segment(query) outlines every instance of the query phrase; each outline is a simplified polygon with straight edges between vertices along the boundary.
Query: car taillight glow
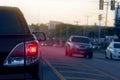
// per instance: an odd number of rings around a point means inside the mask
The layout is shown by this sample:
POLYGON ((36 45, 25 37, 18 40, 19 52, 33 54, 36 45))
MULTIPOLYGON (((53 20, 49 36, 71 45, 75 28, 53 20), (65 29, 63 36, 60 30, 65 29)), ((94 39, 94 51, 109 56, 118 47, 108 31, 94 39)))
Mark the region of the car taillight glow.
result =
POLYGON ((26 49, 25 47, 26 51, 26 55, 29 56, 34 56, 38 54, 38 44, 36 42, 32 42, 30 43, 26 43, 26 49))
POLYGON ((11 51, 7 57, 4 62, 4 66, 24 66, 24 62, 26 62, 26 65, 30 64, 37 60, 38 58, 39 49, 38 51, 39 44, 38 41, 34 41, 36 40, 32 41, 29 41, 25 42, 25 45, 24 42, 17 44, 11 51))

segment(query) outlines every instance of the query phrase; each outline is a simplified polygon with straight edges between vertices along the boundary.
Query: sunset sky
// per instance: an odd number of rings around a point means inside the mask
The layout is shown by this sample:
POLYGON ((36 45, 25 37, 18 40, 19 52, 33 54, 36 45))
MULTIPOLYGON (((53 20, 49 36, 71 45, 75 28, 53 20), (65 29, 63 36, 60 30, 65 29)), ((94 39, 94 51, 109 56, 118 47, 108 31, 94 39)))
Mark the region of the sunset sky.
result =
MULTIPOLYGON (((106 6, 105 6, 103 11, 100 11, 99 8, 99 0, 0 0, 0 6, 12 6, 19 7, 23 13, 26 19, 29 24, 36 23, 47 23, 52 20, 54 21, 58 21, 66 23, 75 24, 75 21, 78 21, 79 23, 79 25, 86 25, 87 23, 87 17, 88 19, 88 23, 89 25, 93 25, 95 23, 99 24, 98 23, 98 16, 99 14, 103 14, 103 19, 101 23, 103 24, 101 25, 106 25, 104 24, 105 22, 105 16, 106 6)), ((113 26, 114 22, 114 11, 110 11, 110 7, 109 6, 108 19, 108 25, 113 26)), ((109 1, 111 0, 107 0, 105 1, 109 1)), ((117 0, 119 1, 120 1, 120 0, 117 0)))

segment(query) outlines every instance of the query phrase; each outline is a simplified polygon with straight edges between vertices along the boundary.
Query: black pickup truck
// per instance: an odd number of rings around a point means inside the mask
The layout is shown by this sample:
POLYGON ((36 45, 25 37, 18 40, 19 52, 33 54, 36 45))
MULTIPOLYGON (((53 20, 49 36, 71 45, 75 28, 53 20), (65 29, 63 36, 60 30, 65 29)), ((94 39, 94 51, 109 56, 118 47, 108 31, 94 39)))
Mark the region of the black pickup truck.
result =
MULTIPOLYGON (((10 74, 16 72, 21 72, 28 73, 26 72, 33 74, 36 79, 40 78, 39 72, 39 68, 40 64, 39 65, 40 57, 40 51, 39 42, 35 37, 30 31, 28 26, 23 15, 19 9, 15 7, 10 7, 0 6, 0 74, 10 74)), ((46 39, 45 36, 40 40, 44 40, 46 39)), ((44 36, 44 33, 43 34, 44 36)))

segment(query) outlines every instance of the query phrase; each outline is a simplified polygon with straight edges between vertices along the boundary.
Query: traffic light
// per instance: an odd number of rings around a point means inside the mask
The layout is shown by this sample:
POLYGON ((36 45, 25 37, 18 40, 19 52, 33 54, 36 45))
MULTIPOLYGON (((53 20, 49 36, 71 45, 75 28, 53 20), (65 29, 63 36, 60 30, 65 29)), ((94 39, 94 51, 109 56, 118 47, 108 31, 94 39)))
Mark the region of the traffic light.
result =
POLYGON ((104 0, 99 0, 99 9, 102 10, 103 10, 104 6, 104 0))
POLYGON ((111 0, 111 10, 115 10, 115 0, 111 0))

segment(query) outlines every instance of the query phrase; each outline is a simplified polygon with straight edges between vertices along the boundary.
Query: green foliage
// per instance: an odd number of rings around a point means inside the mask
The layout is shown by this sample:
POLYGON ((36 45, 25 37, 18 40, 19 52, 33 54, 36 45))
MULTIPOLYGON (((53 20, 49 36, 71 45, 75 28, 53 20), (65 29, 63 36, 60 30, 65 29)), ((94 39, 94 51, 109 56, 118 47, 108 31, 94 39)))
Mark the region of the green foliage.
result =
POLYGON ((41 25, 37 24, 32 24, 30 25, 30 29, 32 32, 36 31, 40 32, 44 32, 47 33, 48 31, 48 26, 45 24, 39 24, 41 25))
MULTIPOLYGON (((71 35, 76 35, 87 36, 91 38, 98 38, 98 32, 99 26, 84 26, 86 25, 81 26, 68 24, 60 24, 56 26, 55 33, 58 38, 66 39, 67 35, 69 37, 71 35)), ((101 32, 101 37, 103 38, 107 35, 114 35, 114 31, 113 27, 108 27, 100 26, 101 32)))
MULTIPOLYGON (((60 24, 55 26, 57 27, 53 30, 48 30, 48 26, 44 24, 39 24, 41 25, 36 24, 32 24, 31 26, 30 24, 30 28, 35 31, 41 31, 46 33, 50 39, 54 39, 53 38, 57 41, 61 40, 65 41, 70 37, 68 36, 74 35, 89 36, 87 37, 94 38, 98 38, 98 32, 99 26, 94 25, 96 26, 91 26, 79 25, 81 26, 76 25, 66 24, 60 24)), ((104 38, 106 36, 110 35, 114 35, 114 27, 106 27, 102 26, 100 27, 101 31, 101 37, 104 38)))

